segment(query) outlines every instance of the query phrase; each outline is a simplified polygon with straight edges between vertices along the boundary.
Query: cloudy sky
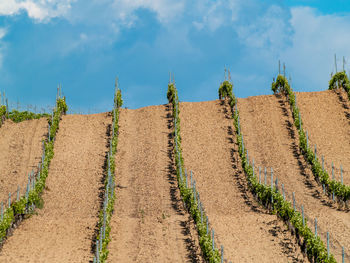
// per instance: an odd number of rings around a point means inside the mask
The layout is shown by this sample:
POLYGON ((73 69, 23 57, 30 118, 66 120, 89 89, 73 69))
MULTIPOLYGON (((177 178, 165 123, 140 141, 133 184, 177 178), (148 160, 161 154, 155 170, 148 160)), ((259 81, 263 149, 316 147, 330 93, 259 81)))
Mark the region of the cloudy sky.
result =
MULTIPOLYGON (((350 59, 350 1, 342 0, 327 1, 307 0, 264 1, 260 0, 118 0, 0 0, 0 91, 4 91, 12 104, 44 106, 54 102, 57 84, 61 83, 69 105, 73 110, 90 111, 103 111, 111 108, 115 79, 117 75, 126 107, 133 108, 166 103, 166 91, 170 71, 174 73, 181 101, 199 101, 216 99, 219 83, 224 79, 224 67, 230 68, 235 94, 239 97, 244 97, 271 93, 270 86, 272 79, 278 71, 278 61, 286 62, 287 76, 291 76, 294 91, 314 91, 325 90, 331 73, 335 71, 334 54, 338 57, 338 70, 343 68, 343 57, 350 59)), ((346 71, 350 69, 350 60, 345 66, 346 71)))

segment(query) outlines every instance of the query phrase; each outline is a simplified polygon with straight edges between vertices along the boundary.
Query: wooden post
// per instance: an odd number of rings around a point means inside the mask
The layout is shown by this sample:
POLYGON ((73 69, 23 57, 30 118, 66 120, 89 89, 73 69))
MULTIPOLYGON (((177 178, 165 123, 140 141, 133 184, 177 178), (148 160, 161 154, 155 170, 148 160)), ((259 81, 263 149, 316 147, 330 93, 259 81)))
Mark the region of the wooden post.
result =
POLYGON ((212 250, 213 252, 215 248, 214 245, 214 229, 212 229, 212 250))
POLYGON ((254 163, 254 158, 252 161, 253 173, 253 177, 255 177, 255 175, 254 170, 255 172, 254 163))
POLYGON ((324 173, 324 156, 322 156, 322 170, 324 173))
POLYGON ((209 223, 208 216, 206 216, 206 233, 208 236, 209 232, 209 223))
POLYGON ((343 184, 343 173, 342 166, 340 166, 341 174, 341 184, 343 184))
POLYGON ((293 195, 293 206, 294 212, 296 210, 295 199, 295 194, 294 191, 292 197, 293 195))
POLYGON ((259 184, 261 184, 261 167, 259 165, 259 184))
POLYGON ((327 257, 329 258, 330 253, 329 244, 329 232, 327 232, 327 257))
POLYGON ((335 70, 337 74, 337 67, 336 54, 334 56, 335 66, 335 70))
POLYGON ((301 209, 302 207, 302 221, 304 227, 305 225, 304 212, 304 208, 302 204, 301 209))
POLYGON ((279 62, 279 76, 281 74, 280 69, 280 59, 279 62))
POLYGON ((221 263, 225 262, 224 261, 224 248, 221 244, 221 263))
POLYGON ((315 237, 317 237, 317 218, 315 218, 315 237))

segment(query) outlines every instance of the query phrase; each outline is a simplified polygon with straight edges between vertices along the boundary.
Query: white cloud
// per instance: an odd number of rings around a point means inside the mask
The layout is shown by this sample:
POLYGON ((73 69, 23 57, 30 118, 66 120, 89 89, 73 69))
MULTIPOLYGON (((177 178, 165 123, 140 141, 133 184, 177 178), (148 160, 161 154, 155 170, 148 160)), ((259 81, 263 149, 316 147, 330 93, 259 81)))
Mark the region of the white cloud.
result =
POLYGON ((136 0, 132 1, 128 0, 114 0, 113 6, 116 12, 115 13, 116 17, 125 23, 130 25, 137 19, 134 13, 136 10, 141 8, 148 9, 156 13, 157 19, 162 23, 166 23, 174 19, 180 14, 184 11, 185 4, 185 0, 174 1, 170 0, 136 0))
POLYGON ((187 12, 190 15, 194 15, 195 20, 192 22, 195 28, 199 30, 206 29, 208 28, 210 31, 214 31, 224 25, 228 26, 238 19, 241 2, 240 0, 220 0, 216 1, 206 0, 197 1, 192 5, 187 6, 188 9, 187 12))
POLYGON ((15 15, 23 11, 27 12, 28 16, 40 22, 44 22, 49 20, 52 18, 57 17, 64 16, 71 7, 71 3, 76 0, 0 0, 0 16, 9 15, 15 15))
POLYGON ((238 26, 237 31, 238 36, 241 41, 247 46, 253 48, 259 48, 268 49, 271 51, 278 51, 284 48, 289 41, 291 34, 291 28, 288 22, 285 18, 289 16, 288 11, 279 6, 273 5, 268 8, 264 14, 256 18, 252 18, 251 23, 238 26))
POLYGON ((4 28, 0 28, 0 70, 2 67, 3 58, 3 54, 5 47, 5 45, 2 40, 6 34, 7 32, 8 31, 4 28))
MULTIPOLYGON (((350 40, 349 30, 350 26, 350 15, 345 16, 329 15, 324 15, 319 13, 314 9, 306 7, 297 7, 291 9, 292 16, 290 22, 294 32, 292 40, 292 45, 284 51, 282 56, 289 66, 295 79, 297 79, 297 87, 309 85, 305 88, 316 90, 323 89, 327 89, 327 85, 330 78, 331 71, 335 72, 334 61, 334 56, 335 52, 339 56, 338 63, 338 71, 342 69, 342 55, 346 58, 350 58, 350 50, 349 52, 350 40)), ((349 69, 349 65, 344 69, 349 69)))

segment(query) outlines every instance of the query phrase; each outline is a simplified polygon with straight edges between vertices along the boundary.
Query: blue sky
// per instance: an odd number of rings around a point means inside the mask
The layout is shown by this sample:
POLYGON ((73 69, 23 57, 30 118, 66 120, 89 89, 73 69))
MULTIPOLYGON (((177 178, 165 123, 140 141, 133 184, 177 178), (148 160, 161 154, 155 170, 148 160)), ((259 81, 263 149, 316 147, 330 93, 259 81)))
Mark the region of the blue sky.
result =
MULTIPOLYGON (((287 76, 291 76, 293 88, 297 91, 314 91, 325 90, 331 73, 334 69, 334 53, 338 55, 338 68, 342 68, 342 57, 350 58, 350 2, 343 0, 328 1, 304 0, 291 1, 229 0, 177 0, 133 0, 0 0, 0 91, 5 91, 12 105, 36 105, 40 108, 54 103, 57 84, 61 83, 69 105, 73 111, 96 112, 109 110, 112 106, 115 77, 119 76, 119 83, 126 107, 133 108, 166 103, 166 91, 170 71, 174 73, 181 101, 200 101, 216 99, 219 83, 223 80, 225 66, 230 69, 235 93, 238 97, 244 97, 271 93, 270 84, 277 72, 279 59, 287 64, 287 76)), ((350 62, 344 66, 346 70, 350 70, 350 62)))

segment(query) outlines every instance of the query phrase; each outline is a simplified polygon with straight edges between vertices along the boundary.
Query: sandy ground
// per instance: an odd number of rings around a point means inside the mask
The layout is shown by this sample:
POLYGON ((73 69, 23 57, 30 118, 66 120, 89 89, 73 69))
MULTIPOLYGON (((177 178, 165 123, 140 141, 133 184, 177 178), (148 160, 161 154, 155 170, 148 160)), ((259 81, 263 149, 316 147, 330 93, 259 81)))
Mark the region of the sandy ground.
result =
POLYGON ((6 120, 4 124, 0 129, 0 201, 8 201, 8 195, 10 191, 13 198, 17 191, 18 186, 20 186, 20 195, 24 194, 28 180, 28 175, 32 170, 37 171, 37 167, 41 159, 42 151, 42 140, 45 139, 48 131, 48 124, 46 118, 42 118, 39 120, 31 120, 15 123, 10 120, 6 120))
POLYGON ((120 128, 118 150, 116 156, 116 178, 117 184, 115 209, 111 225, 111 241, 109 245, 110 254, 108 258, 108 262, 202 262, 198 245, 198 238, 188 214, 184 209, 178 192, 176 177, 173 170, 173 162, 171 158, 172 146, 172 139, 168 137, 171 131, 168 126, 170 122, 170 112, 165 105, 142 108, 137 110, 122 110, 120 117, 120 128))
POLYGON ((15 230, 13 236, 9 237, 0 253, 0 262, 87 262, 93 259, 91 251, 92 239, 98 219, 99 203, 99 189, 102 185, 101 182, 105 157, 107 150, 107 126, 111 123, 111 119, 106 113, 86 116, 82 115, 71 115, 63 116, 55 143, 55 154, 50 167, 47 182, 47 187, 44 192, 43 198, 45 203, 43 209, 38 209, 38 215, 34 215, 20 224, 19 228, 15 230))
POLYGON ((200 196, 208 215, 211 226, 215 231, 215 241, 218 247, 224 245, 224 253, 226 262, 299 262, 304 260, 299 247, 287 228, 275 215, 271 215, 258 205, 247 189, 246 180, 241 171, 241 165, 238 158, 237 148, 233 134, 233 121, 228 117, 227 108, 221 106, 219 101, 210 101, 197 103, 180 103, 180 110, 182 143, 184 160, 188 171, 192 170, 200 196))
MULTIPOLYGON (((245 142, 249 152, 250 159, 255 158, 255 166, 268 167, 268 173, 271 167, 274 169, 274 178, 278 177, 279 184, 283 183, 291 201, 292 192, 295 192, 297 206, 304 205, 306 214, 310 217, 309 225, 311 229, 314 229, 314 218, 317 218, 318 224, 318 233, 322 235, 323 242, 326 242, 326 231, 330 232, 331 239, 340 242, 345 248, 349 255, 350 241, 350 213, 338 210, 336 205, 332 205, 328 198, 323 195, 321 187, 315 182, 311 171, 299 151, 299 140, 297 131, 294 126, 289 104, 282 97, 266 96, 251 97, 244 99, 238 99, 238 108, 240 112, 242 130, 244 135, 245 142)), ((331 252, 337 255, 337 260, 341 262, 341 248, 339 243, 331 243, 331 252)), ((313 115, 308 117, 312 122, 317 122, 319 118, 319 112, 325 111, 319 109, 319 111, 314 110, 313 115)), ((332 130, 332 122, 322 124, 325 130, 332 130)), ((329 103, 327 110, 331 111, 340 105, 329 103)), ((270 184, 270 173, 267 174, 268 184, 270 184)), ((310 94, 311 98, 314 94, 307 93, 302 95, 306 97, 310 94)), ((329 98, 335 95, 329 94, 329 98)))
POLYGON ((332 161, 335 167, 334 172, 336 180, 340 181, 341 176, 340 165, 343 167, 343 179, 345 184, 350 184, 350 104, 347 95, 344 91, 327 91, 319 92, 297 93, 297 101, 301 112, 301 116, 304 123, 304 129, 308 130, 311 145, 317 145, 317 150, 321 162, 321 155, 324 155, 325 161, 325 166, 330 175, 332 170, 332 161))

